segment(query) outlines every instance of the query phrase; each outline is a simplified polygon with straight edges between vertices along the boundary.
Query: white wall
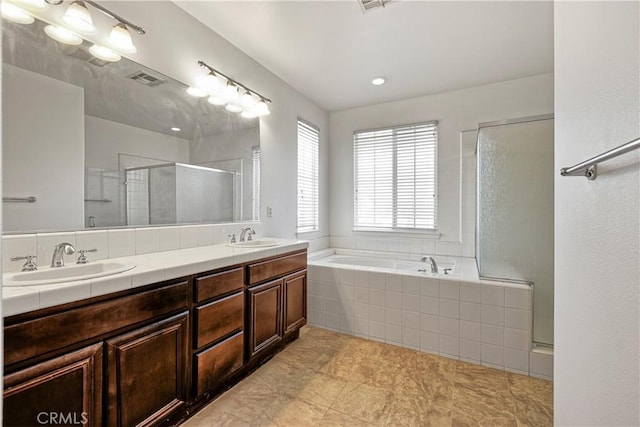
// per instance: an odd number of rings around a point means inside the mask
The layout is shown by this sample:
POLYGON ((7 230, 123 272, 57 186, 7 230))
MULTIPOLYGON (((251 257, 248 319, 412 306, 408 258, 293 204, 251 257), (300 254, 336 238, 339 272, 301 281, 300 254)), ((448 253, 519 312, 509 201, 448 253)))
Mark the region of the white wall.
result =
POLYGON ((85 131, 86 137, 84 166, 88 168, 97 168, 115 170, 119 170, 118 159, 119 153, 170 161, 183 162, 189 162, 189 140, 159 133, 87 115, 85 119, 85 131))
MULTIPOLYGON (((639 287, 640 281, 640 154, 635 152, 600 165, 598 179, 590 182, 581 177, 555 177, 555 349, 554 412, 556 425, 640 425, 639 287)), ((555 169, 572 165, 640 136, 640 7, 638 2, 555 2, 555 169)))
MULTIPOLYGON (((330 113, 330 157, 329 161, 330 211, 331 237, 340 236, 338 241, 345 242, 357 235, 365 237, 366 233, 353 233, 353 131, 433 120, 438 120, 438 228, 443 242, 461 242, 461 132, 477 128, 478 123, 520 117, 553 113, 553 74, 545 74, 537 76, 491 84, 465 89, 330 113)), ((462 255, 461 245, 457 244, 451 255, 462 255)))
POLYGON ((327 184, 328 136, 328 114, 251 58, 171 2, 122 2, 111 2, 109 7, 115 12, 143 26, 148 33, 144 36, 134 36, 139 52, 130 58, 192 86, 203 72, 197 64, 197 60, 202 60, 259 92, 272 99, 271 114, 260 119, 262 166, 262 222, 266 236, 295 237, 296 213, 297 118, 301 117, 320 128, 320 160, 322 169, 320 175, 320 236, 328 236, 328 188, 327 184), (266 217, 266 206, 272 207, 273 217, 266 217))
POLYGON ((82 88, 5 64, 3 68, 4 76, 2 99, 4 120, 2 129, 3 139, 3 197, 37 197, 37 203, 3 203, 4 231, 81 228, 83 224, 84 171, 81 166, 84 161, 84 94, 82 88))

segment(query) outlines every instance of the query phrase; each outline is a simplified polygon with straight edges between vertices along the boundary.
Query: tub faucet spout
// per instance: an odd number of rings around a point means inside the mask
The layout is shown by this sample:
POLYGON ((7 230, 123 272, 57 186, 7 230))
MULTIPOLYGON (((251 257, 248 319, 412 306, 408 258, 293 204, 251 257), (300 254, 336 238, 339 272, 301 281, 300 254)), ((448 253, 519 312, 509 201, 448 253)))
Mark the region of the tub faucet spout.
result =
POLYGON ((424 256, 421 258, 422 262, 427 262, 430 266, 431 273, 438 273, 438 266, 434 258, 430 256, 424 256))

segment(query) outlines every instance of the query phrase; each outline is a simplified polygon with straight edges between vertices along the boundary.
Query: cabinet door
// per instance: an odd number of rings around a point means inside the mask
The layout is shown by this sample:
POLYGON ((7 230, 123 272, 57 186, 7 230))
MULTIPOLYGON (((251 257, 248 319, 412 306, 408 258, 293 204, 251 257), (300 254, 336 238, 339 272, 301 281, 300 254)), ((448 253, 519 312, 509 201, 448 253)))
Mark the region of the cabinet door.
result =
POLYGON ((106 341, 108 394, 107 425, 116 426, 150 425, 159 422, 181 408, 186 403, 188 382, 187 364, 188 352, 188 313, 184 313, 106 341))
POLYGON ((102 422, 101 408, 102 404, 102 344, 97 344, 35 365, 4 377, 3 416, 5 426, 30 426, 51 424, 100 426, 102 422))
POLYGON ((248 303, 250 316, 249 321, 249 343, 248 348, 250 358, 267 347, 282 340, 282 278, 265 284, 248 289, 248 303))
POLYGON ((306 324, 307 310, 307 278, 306 271, 301 272, 284 278, 284 331, 285 335, 294 332, 306 324))

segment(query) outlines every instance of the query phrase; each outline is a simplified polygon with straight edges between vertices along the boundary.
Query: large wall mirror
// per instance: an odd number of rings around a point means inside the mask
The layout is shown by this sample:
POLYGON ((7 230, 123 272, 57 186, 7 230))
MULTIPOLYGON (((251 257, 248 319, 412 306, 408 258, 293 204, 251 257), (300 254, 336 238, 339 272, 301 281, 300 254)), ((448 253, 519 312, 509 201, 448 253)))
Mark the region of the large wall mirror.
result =
POLYGON ((89 55, 87 41, 78 46, 63 45, 49 38, 43 30, 46 24, 37 20, 28 26, 2 21, 2 152, 3 228, 5 232, 45 231, 91 228, 197 223, 209 223, 259 219, 259 120, 245 118, 187 94, 185 85, 142 65, 125 58, 117 62, 106 62, 89 55))

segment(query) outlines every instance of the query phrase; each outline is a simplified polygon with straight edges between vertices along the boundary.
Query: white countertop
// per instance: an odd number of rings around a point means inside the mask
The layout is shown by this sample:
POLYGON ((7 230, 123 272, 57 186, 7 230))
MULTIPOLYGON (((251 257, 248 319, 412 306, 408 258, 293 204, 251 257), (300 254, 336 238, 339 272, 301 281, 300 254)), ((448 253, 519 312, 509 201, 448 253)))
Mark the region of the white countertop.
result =
POLYGON ((309 243, 301 240, 269 239, 263 240, 276 240, 280 244, 276 247, 258 248, 244 248, 230 247, 225 244, 221 244, 109 259, 116 261, 128 262, 137 265, 132 270, 109 276, 95 279, 60 283, 48 285, 13 287, 2 286, 2 313, 4 317, 111 293, 198 273, 307 248, 309 243))

